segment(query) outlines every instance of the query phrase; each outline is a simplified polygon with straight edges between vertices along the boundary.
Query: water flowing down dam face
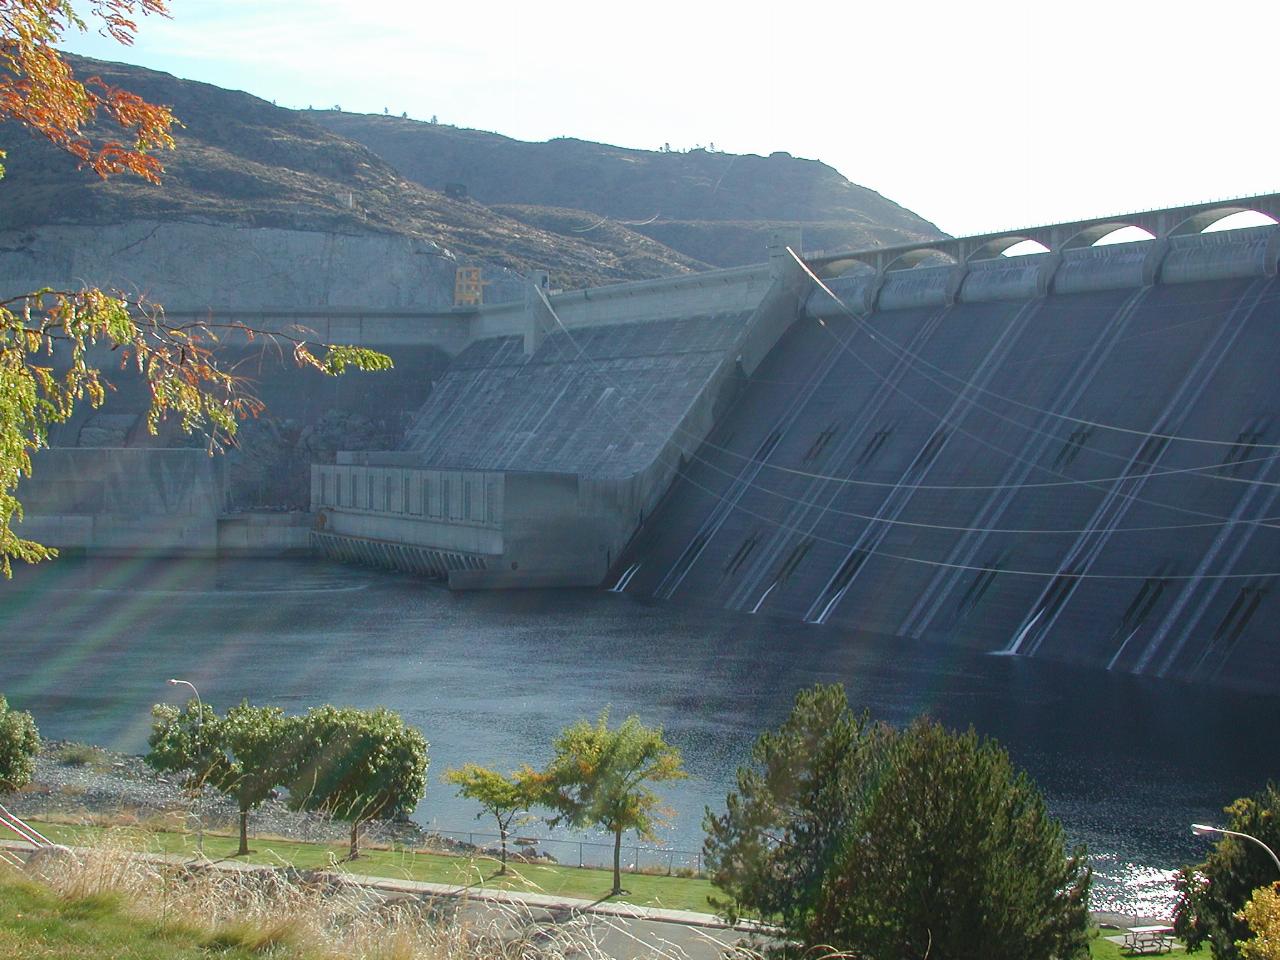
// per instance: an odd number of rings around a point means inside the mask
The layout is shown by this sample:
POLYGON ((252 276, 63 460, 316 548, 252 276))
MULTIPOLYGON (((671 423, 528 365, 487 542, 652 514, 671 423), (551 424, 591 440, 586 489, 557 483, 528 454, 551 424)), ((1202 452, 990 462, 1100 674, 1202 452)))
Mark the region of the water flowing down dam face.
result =
MULTIPOLYGON (((882 309, 901 295, 884 285, 879 309, 863 316, 828 306, 797 321, 746 383, 732 408, 682 467, 670 493, 615 569, 627 592, 780 618, 1172 678, 1274 689, 1280 681, 1274 576, 1280 569, 1280 447, 1280 280, 1257 275, 1003 299, 882 309)), ((1165 274, 1182 269, 1170 253, 1165 274)))

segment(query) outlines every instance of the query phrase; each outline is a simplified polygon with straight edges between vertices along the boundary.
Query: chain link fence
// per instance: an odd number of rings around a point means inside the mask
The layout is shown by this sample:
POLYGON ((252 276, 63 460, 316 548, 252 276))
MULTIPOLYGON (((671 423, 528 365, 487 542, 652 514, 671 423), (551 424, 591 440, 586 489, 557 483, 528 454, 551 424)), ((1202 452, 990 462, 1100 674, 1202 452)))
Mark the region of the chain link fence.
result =
MULTIPOLYGON (((508 836, 508 851, 530 859, 547 859, 566 866, 612 868, 614 844, 605 842, 553 838, 514 833, 508 836)), ((702 851, 623 843, 620 853, 620 864, 623 871, 663 875, 702 876, 702 851)), ((501 839, 499 834, 476 831, 452 831, 435 829, 428 835, 442 838, 448 845, 497 854, 501 839)))

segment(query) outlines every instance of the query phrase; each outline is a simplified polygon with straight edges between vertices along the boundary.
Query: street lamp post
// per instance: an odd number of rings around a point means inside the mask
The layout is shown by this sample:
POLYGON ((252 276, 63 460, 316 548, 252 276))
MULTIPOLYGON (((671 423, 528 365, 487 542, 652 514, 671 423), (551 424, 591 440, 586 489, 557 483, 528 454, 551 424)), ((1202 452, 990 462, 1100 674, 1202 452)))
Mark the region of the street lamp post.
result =
POLYGON ((1198 836, 1207 836, 1213 834, 1220 834, 1238 837, 1251 841, 1264 849, 1271 858, 1280 873, 1280 858, 1273 849, 1261 840, 1248 834, 1203 824, 1191 824, 1191 831, 1198 836))
MULTIPOLYGON (((203 705, 199 692, 195 685, 189 681, 175 678, 171 678, 166 682, 170 685, 190 687, 197 701, 198 709, 196 725, 196 755, 199 759, 203 745, 202 731, 203 705)), ((195 810, 197 825, 197 842, 199 855, 204 857, 203 838, 203 822, 197 806, 195 810)), ((202 784, 198 779, 197 784, 197 792, 202 784)), ((198 805, 198 791, 195 798, 198 805)))

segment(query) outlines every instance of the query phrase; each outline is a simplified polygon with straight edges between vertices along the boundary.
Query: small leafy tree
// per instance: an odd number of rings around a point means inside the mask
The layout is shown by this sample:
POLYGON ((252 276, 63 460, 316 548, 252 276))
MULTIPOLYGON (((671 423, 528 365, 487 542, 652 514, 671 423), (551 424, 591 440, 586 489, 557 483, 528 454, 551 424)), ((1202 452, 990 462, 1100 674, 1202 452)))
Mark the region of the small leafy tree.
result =
POLYGON ((293 809, 320 812, 351 823, 349 858, 359 857, 359 828, 362 821, 409 813, 425 793, 428 764, 428 743, 419 731, 406 725, 399 714, 381 707, 371 711, 325 706, 313 709, 291 724, 290 765, 288 805, 293 809))
POLYGON ((153 708, 153 725, 146 762, 157 770, 186 773, 189 784, 198 789, 206 783, 237 802, 239 817, 239 856, 248 855, 248 819, 250 812, 271 796, 274 789, 282 784, 287 772, 282 760, 286 746, 288 723, 281 709, 273 707, 255 707, 243 702, 220 718, 212 708, 205 706, 202 710, 193 699, 184 712, 164 703, 153 708))
POLYGON ((536 802, 539 785, 537 775, 527 767, 505 776, 497 771, 469 762, 461 768, 446 771, 444 781, 459 787, 458 794, 479 803, 482 809, 477 815, 477 819, 487 814, 494 818, 499 830, 501 850, 501 864, 499 875, 506 874, 508 850, 507 842, 511 826, 516 817, 525 812, 536 802))
POLYGON ((182 710, 171 704, 155 704, 152 709, 152 728, 148 738, 149 753, 143 758, 156 771, 183 775, 184 784, 189 790, 198 791, 220 776, 228 762, 220 743, 219 718, 212 707, 192 698, 182 710))
POLYGON ((40 747, 40 737, 32 715, 28 712, 11 710, 5 697, 0 694, 0 795, 11 793, 20 789, 30 783, 35 771, 35 763, 40 747))
POLYGON ((662 815, 658 796, 647 785, 686 777, 679 750, 665 742, 661 728, 645 727, 636 716, 629 716, 617 729, 608 728, 608 710, 603 711, 594 725, 584 719, 564 729, 553 742, 554 757, 546 771, 538 775, 541 802, 558 812, 551 823, 565 821, 577 827, 599 826, 614 834, 613 879, 612 896, 621 894, 620 854, 622 834, 630 829, 646 840, 654 837, 654 828, 662 815))
MULTIPOLYGON (((1174 917, 1175 932, 1191 951, 1208 942, 1215 960, 1239 960, 1243 955, 1238 943, 1249 937, 1249 927, 1239 913, 1256 890, 1277 880, 1275 864, 1265 851, 1252 842, 1224 835, 1215 845, 1203 863, 1181 868, 1174 881, 1178 896, 1174 917)), ((1280 789, 1272 782, 1256 795, 1238 799, 1225 808, 1229 829, 1256 837, 1273 850, 1280 849, 1280 789)))
POLYGON ((776 732, 762 734, 721 816, 708 811, 705 851, 713 882, 732 897, 725 912, 734 917, 746 911, 777 921, 789 937, 811 947, 826 946, 862 957, 932 956, 962 960, 1081 956, 1086 949, 1088 872, 1083 850, 1065 852, 1061 827, 1048 816, 1040 794, 1026 776, 1014 771, 1004 750, 972 733, 954 734, 924 719, 903 731, 853 715, 840 685, 801 690, 789 717, 776 732))
POLYGON ((1257 889, 1239 916, 1247 925, 1253 936, 1236 944, 1245 960, 1280 960, 1280 888, 1274 886, 1257 889))

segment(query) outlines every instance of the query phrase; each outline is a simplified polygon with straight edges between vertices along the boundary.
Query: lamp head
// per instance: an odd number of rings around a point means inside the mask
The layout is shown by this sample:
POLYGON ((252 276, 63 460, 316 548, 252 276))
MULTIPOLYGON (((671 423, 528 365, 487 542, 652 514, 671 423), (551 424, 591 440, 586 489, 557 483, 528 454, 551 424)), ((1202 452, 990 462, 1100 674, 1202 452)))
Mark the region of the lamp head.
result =
POLYGON ((1191 829, 1193 834, 1199 836, 1207 836, 1213 834, 1223 832, 1220 828, 1202 824, 1192 824, 1191 829))

